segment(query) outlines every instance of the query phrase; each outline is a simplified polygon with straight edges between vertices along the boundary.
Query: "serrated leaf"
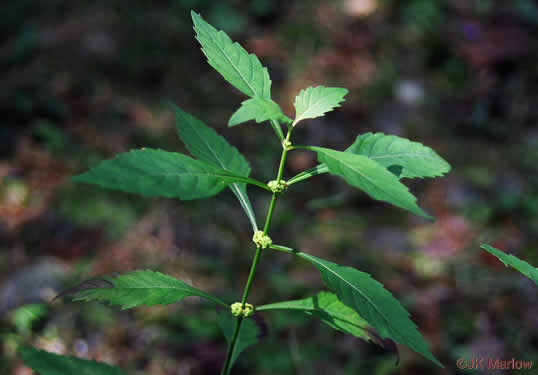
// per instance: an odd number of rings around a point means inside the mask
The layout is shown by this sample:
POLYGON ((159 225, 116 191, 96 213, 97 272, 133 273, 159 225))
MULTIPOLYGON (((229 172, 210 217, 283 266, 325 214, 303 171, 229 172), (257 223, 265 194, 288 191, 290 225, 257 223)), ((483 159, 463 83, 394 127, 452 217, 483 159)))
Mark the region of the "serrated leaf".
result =
MULTIPOLYGON (((225 138, 216 133, 216 131, 206 125, 200 120, 193 116, 181 110, 178 106, 172 105, 176 116, 176 125, 179 136, 191 154, 200 160, 206 162, 211 163, 218 167, 244 177, 248 177, 250 173, 250 168, 249 164, 242 154, 233 146, 228 143, 225 138)), ((235 183, 228 186, 238 199, 251 223, 254 232, 258 230, 255 215, 249 198, 246 189, 246 184, 242 183, 235 183)))
POLYGON ((51 353, 30 347, 23 347, 18 350, 25 365, 31 368, 37 373, 41 375, 64 375, 68 374, 87 375, 127 375, 121 369, 104 363, 51 353))
POLYGON ((394 166, 402 166, 399 178, 432 177, 441 176, 450 171, 451 166, 432 149, 417 142, 413 142, 407 139, 391 135, 386 135, 382 133, 365 133, 357 137, 355 141, 346 151, 352 153, 366 156, 387 168, 394 166))
MULTIPOLYGON (((395 174, 398 178, 433 177, 441 176, 451 170, 450 165, 430 148, 419 143, 395 136, 378 133, 368 133, 358 136, 355 142, 344 151, 366 156, 387 168, 391 173, 395 174)), ((325 164, 320 164, 310 169, 302 172, 287 181, 289 185, 302 181, 316 175, 329 172, 329 170, 325 164)))
POLYGON ((193 11, 191 12, 197 39, 202 46, 202 50, 206 56, 210 65, 216 70, 231 84, 248 96, 253 97, 271 98, 270 92, 271 82, 267 69, 260 62, 254 54, 250 54, 240 45, 232 41, 224 31, 219 31, 207 22, 198 14, 193 11))
POLYGON ((254 184, 267 189, 265 184, 252 179, 236 175, 223 169, 199 160, 195 160, 185 155, 157 149, 142 149, 116 155, 114 159, 104 161, 92 169, 80 175, 73 177, 71 181, 88 183, 115 190, 140 194, 144 196, 161 196, 186 200, 204 198, 216 195, 230 183, 243 182, 254 184))
MULTIPOLYGON (((229 367, 230 370, 240 354, 249 347, 259 342, 260 330, 259 328, 252 319, 242 319, 241 325, 235 347, 234 351, 232 354, 229 367)), ((218 323, 229 345, 231 341, 237 318, 236 320, 228 311, 218 313, 218 323)))
POLYGON ((538 268, 534 267, 525 261, 521 260, 514 255, 508 254, 487 244, 482 244, 481 248, 485 250, 499 259, 503 263, 508 267, 509 266, 515 269, 533 281, 538 285, 538 268))
POLYGON ((205 162, 211 163, 223 169, 244 177, 248 177, 250 173, 250 168, 249 164, 242 154, 233 146, 227 142, 225 138, 220 135, 213 129, 209 127, 200 120, 194 116, 185 112, 178 107, 173 105, 176 117, 176 126, 179 136, 191 154, 198 159, 205 162))
POLYGON ((428 218, 431 217, 423 211, 416 203, 416 198, 411 194, 406 186, 399 182, 398 178, 381 165, 365 156, 348 153, 325 148, 309 146, 305 148, 318 152, 318 160, 326 165, 330 173, 342 177, 351 185, 362 190, 375 200, 381 200, 410 211, 418 215, 428 218))
POLYGON ((254 119, 258 123, 274 120, 286 123, 291 123, 292 120, 287 117, 282 111, 280 107, 277 103, 270 99, 256 97, 243 101, 241 106, 231 117, 227 126, 232 127, 254 119))
POLYGON ((340 301, 335 294, 327 292, 321 292, 314 296, 299 300, 286 301, 264 305, 256 307, 256 311, 275 310, 296 310, 319 319, 324 323, 332 328, 352 335, 366 341, 370 341, 370 332, 365 328, 368 328, 368 324, 357 312, 340 301))
POLYGON ((426 342, 409 316, 409 314, 384 286, 375 280, 368 274, 349 267, 342 266, 313 256, 309 254, 281 246, 272 245, 271 248, 292 253, 309 261, 320 271, 324 283, 337 295, 338 299, 349 307, 354 309, 366 322, 374 328, 382 339, 389 338, 400 344, 405 345, 441 367, 444 367, 433 355, 429 350, 426 342))
POLYGON ((293 125, 297 124, 301 120, 323 116, 327 112, 332 111, 335 107, 339 107, 340 102, 344 101, 344 97, 348 92, 348 90, 344 88, 318 86, 316 87, 309 87, 300 91, 295 100, 296 117, 293 123, 293 125))
POLYGON ((124 309, 128 309, 144 305, 150 306, 159 305, 165 305, 178 302, 187 297, 193 296, 197 296, 223 306, 228 307, 226 303, 217 298, 189 285, 182 281, 170 276, 155 271, 147 270, 141 270, 113 277, 104 277, 103 279, 109 283, 109 286, 97 288, 86 288, 70 293, 75 301, 102 301, 107 302, 112 305, 117 305, 124 309))

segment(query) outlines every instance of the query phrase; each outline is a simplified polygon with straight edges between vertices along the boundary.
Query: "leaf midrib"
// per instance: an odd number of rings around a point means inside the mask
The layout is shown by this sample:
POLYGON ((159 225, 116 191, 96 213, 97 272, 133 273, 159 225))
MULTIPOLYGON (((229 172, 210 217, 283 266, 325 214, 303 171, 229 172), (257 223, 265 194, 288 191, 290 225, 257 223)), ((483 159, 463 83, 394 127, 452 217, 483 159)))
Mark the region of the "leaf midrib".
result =
MULTIPOLYGON (((352 165, 347 164, 336 158, 329 153, 324 152, 324 155, 338 162, 344 166, 350 169, 365 179, 373 185, 382 191, 386 192, 388 190, 384 189, 383 189, 382 185, 376 184, 375 181, 370 178, 362 173, 361 172, 359 168, 359 170, 355 169, 352 165)), ((368 158, 362 155, 355 154, 356 156, 363 157, 367 160, 368 158)), ((385 169, 382 170, 385 171, 385 169)), ((394 181, 397 182, 399 181, 394 181)))
MULTIPOLYGON (((219 299, 208 294, 193 287, 177 287, 168 286, 148 287, 119 287, 115 286, 114 288, 96 289, 89 289, 86 291, 90 293, 100 290, 120 291, 123 290, 152 290, 169 289, 189 293, 191 293, 185 297, 196 296, 207 299, 223 306, 227 306, 228 305, 221 301, 219 299)), ((108 301, 114 304, 121 305, 121 306, 128 305, 128 303, 112 302, 108 298, 104 297, 97 297, 108 301)), ((88 298, 83 295, 79 298, 81 299, 88 298)), ((85 290, 80 293, 84 294, 85 290)))
MULTIPOLYGON (((237 180, 237 182, 248 183, 256 185, 261 187, 261 183, 257 181, 247 177, 243 177, 238 175, 233 174, 232 172, 228 173, 208 172, 210 171, 205 172, 199 171, 194 172, 190 171, 180 172, 158 172, 160 173, 144 171, 144 173, 150 176, 172 176, 181 177, 185 175, 187 176, 198 177, 231 178, 237 180)), ((224 170, 225 172, 229 171, 224 170)))
POLYGON ((318 98, 315 102, 311 103, 310 102, 314 89, 312 90, 310 90, 309 95, 308 101, 308 105, 305 109, 298 117, 295 121, 296 123, 303 120, 305 118, 304 115, 310 111, 323 99, 326 97, 318 97, 318 98))
POLYGON ((361 154, 350 152, 351 153, 357 155, 363 155, 367 156, 371 159, 378 159, 394 157, 408 156, 415 157, 424 157, 428 158, 433 159, 436 157, 430 153, 432 152, 424 153, 417 153, 415 152, 405 153, 389 154, 376 156, 372 156, 365 154, 361 154))

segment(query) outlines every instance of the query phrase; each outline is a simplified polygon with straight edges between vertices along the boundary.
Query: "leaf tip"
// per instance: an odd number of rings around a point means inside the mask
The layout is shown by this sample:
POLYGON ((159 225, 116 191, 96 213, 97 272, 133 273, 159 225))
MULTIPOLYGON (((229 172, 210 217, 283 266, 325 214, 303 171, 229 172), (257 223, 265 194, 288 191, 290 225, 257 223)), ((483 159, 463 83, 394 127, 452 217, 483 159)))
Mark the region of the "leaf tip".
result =
POLYGON ((436 220, 437 219, 433 216, 429 214, 421 209, 420 210, 420 216, 421 216, 427 220, 432 221, 432 222, 436 220))
POLYGON ((58 299, 68 296, 72 296, 74 301, 81 300, 76 295, 80 292, 93 289, 97 289, 114 288, 114 284, 107 276, 99 278, 95 278, 88 280, 84 281, 73 287, 66 290, 62 291, 53 298, 49 303, 51 304, 58 299))
POLYGON ((480 247, 485 250, 489 250, 493 247, 491 245, 484 243, 483 242, 480 247))
POLYGON ((191 10, 191 17, 194 22, 197 22, 195 21, 201 18, 201 15, 193 10, 191 10))

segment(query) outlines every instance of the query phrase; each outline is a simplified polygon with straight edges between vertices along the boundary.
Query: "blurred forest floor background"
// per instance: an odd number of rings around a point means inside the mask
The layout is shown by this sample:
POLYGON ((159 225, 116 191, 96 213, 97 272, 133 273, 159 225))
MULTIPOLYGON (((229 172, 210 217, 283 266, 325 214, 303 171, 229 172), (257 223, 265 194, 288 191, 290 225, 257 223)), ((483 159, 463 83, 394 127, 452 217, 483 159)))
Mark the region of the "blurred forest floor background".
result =
MULTIPOLYGON (((402 301, 446 368, 439 369, 402 347, 397 368, 394 356, 375 346, 333 331, 300 314, 263 314, 268 330, 260 344, 249 349, 237 363, 236 373, 262 374, 456 374, 456 359, 481 357, 534 360, 538 366, 538 297, 536 285, 478 248, 485 241, 538 266, 538 4, 532 0, 352 0, 330 1, 210 0, 122 1, 6 1, 0 23, 0 119, 0 374, 32 374, 16 357, 17 344, 30 344, 48 350, 117 364, 131 374, 217 374, 225 354, 225 343, 216 323, 214 308, 193 298, 176 305, 122 311, 98 304, 48 303, 58 292, 97 275, 148 268, 168 273, 231 301, 236 301, 246 279, 253 252, 250 225, 230 191, 204 202, 149 199, 69 182, 69 177, 115 154, 139 146, 186 152, 176 136, 169 101, 202 119, 239 148, 251 162, 256 179, 273 179, 281 147, 267 123, 226 128, 228 118, 245 98, 209 67, 194 38, 189 9, 194 9, 260 57, 273 79, 273 97, 293 116, 293 99, 300 89, 312 85, 339 86, 351 89, 342 108, 298 127, 293 138, 302 143, 345 149, 360 132, 375 131, 404 136, 432 147, 454 167, 444 179, 406 181, 424 209, 437 218, 432 223, 370 198, 325 175, 295 186, 278 202, 273 240, 370 273, 402 301)), ((253 304, 305 297, 323 287, 316 270, 283 254, 265 253, 251 298, 253 304)), ((313 153, 292 152, 283 178, 317 164, 313 153)), ((249 189, 259 219, 268 205, 267 193, 249 189)))

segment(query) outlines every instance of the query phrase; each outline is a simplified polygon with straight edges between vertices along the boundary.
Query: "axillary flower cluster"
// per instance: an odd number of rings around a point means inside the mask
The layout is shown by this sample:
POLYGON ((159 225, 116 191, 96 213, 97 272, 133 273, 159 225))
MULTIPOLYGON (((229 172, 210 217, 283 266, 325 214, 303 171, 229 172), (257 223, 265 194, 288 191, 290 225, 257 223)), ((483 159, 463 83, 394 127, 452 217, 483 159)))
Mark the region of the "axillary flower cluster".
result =
POLYGON ((254 234, 252 239, 258 248, 265 249, 272 245, 272 239, 266 234, 262 231, 256 231, 254 234))
POLYGON ((271 191, 272 192, 275 194, 279 194, 287 190, 287 186, 288 188, 286 181, 282 180, 278 181, 276 180, 272 180, 267 183, 267 185, 271 191))
POLYGON ((251 316, 254 312, 254 308, 252 304, 247 303, 246 302, 244 308, 242 303, 241 302, 237 302, 230 305, 230 306, 231 313, 236 317, 241 317, 246 318, 251 316))

